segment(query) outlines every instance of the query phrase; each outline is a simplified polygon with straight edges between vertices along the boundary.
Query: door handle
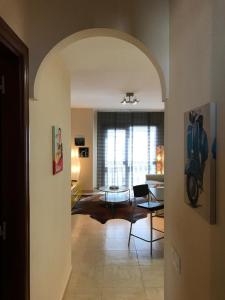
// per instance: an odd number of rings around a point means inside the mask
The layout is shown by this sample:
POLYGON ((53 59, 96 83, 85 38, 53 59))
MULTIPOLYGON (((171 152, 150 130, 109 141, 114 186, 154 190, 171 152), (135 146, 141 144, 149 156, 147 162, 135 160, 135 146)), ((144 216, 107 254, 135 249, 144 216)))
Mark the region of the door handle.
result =
POLYGON ((1 237, 4 242, 6 239, 6 222, 2 222, 2 223, 0 227, 0 239, 1 237))
POLYGON ((3 96, 5 93, 5 79, 4 75, 1 75, 0 78, 0 91, 3 96))

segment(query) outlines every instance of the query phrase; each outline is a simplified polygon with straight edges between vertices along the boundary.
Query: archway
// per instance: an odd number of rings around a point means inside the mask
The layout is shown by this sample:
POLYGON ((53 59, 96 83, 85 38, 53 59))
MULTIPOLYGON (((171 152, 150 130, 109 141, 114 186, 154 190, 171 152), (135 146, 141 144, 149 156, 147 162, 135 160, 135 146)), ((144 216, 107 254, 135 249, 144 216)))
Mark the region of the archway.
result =
MULTIPOLYGON (((71 35, 63 40, 54 47, 48 54, 42 62, 37 73, 36 77, 37 78, 39 70, 44 67, 50 57, 56 55, 63 49, 72 44, 78 41, 92 37, 111 37, 123 40, 135 46, 146 55, 155 68, 158 74, 161 85, 162 97, 162 101, 165 101, 166 97, 166 88, 165 79, 161 68, 157 61, 148 48, 140 41, 134 37, 124 32, 112 29, 100 28, 95 29, 89 29, 80 31, 71 35)), ((34 97, 36 95, 34 89, 34 97)), ((36 78, 35 80, 34 84, 35 86, 36 78)))
POLYGON ((49 289, 51 294, 48 298, 57 299, 64 289, 71 269, 70 260, 70 202, 63 199, 70 199, 70 190, 69 188, 70 176, 70 80, 69 75, 61 59, 58 54, 63 49, 69 45, 78 41, 91 37, 105 36, 120 39, 132 44, 143 52, 156 69, 160 81, 162 98, 165 99, 165 81, 160 66, 146 47, 139 41, 133 37, 125 33, 109 29, 90 29, 75 33, 62 41, 53 48, 45 58, 40 66, 35 80, 34 93, 34 98, 38 101, 33 101, 30 106, 31 146, 31 166, 30 170, 31 182, 31 258, 38 252, 39 256, 35 259, 31 259, 31 294, 36 292, 39 299, 44 299, 45 286, 54 287, 49 289), (51 127, 54 125, 58 125, 63 128, 64 150, 64 171, 52 177, 52 144, 51 127), (47 279, 48 283, 44 274, 49 273, 55 275, 47 279), (39 282, 38 292, 36 285, 32 286, 34 282, 39 282), (55 282, 61 282, 55 288, 54 284, 55 282), (50 245, 49 249, 43 241, 50 245), (41 217, 41 227, 40 224, 40 215, 41 217), (39 272, 35 272, 38 268, 39 272))

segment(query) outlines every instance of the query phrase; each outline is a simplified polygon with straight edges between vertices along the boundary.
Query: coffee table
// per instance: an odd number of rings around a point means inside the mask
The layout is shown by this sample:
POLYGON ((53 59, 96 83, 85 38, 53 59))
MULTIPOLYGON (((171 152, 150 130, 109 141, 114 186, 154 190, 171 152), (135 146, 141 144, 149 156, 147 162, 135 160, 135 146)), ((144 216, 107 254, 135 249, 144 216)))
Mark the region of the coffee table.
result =
POLYGON ((118 188, 114 189, 110 188, 110 186, 103 186, 97 189, 100 190, 98 191, 104 192, 104 200, 105 202, 110 204, 113 205, 117 203, 119 203, 127 201, 130 203, 130 191, 129 187, 125 186, 118 186, 118 188))

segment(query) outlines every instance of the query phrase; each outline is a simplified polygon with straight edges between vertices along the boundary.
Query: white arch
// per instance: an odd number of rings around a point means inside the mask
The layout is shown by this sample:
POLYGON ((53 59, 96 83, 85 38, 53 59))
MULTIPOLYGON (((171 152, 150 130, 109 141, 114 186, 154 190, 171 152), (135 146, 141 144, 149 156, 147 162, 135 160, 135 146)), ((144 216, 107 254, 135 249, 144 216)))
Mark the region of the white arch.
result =
MULTIPOLYGON (((36 81, 37 75, 40 69, 46 64, 48 60, 51 56, 57 54, 61 50, 67 46, 76 42, 80 40, 92 37, 111 37, 123 40, 130 43, 135 46, 146 55, 151 62, 155 68, 159 77, 160 82, 161 86, 162 101, 164 101, 166 97, 166 88, 165 79, 162 70, 160 66, 150 51, 145 46, 143 43, 131 35, 124 32, 113 29, 103 28, 95 28, 93 29, 88 29, 77 32, 71 35, 64 39, 55 46, 46 56, 42 62, 37 72, 34 83, 34 87, 36 81)), ((35 88, 34 90, 34 98, 35 96, 35 88)))

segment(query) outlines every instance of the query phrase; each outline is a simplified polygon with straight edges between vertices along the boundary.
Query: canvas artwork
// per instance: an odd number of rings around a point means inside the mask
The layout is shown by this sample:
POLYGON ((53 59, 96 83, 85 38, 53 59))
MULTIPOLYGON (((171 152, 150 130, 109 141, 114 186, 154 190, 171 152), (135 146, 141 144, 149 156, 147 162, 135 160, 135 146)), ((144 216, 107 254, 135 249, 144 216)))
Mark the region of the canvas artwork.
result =
POLYGON ((63 152, 62 135, 62 131, 60 127, 54 126, 52 128, 52 139, 53 165, 53 173, 54 175, 58 173, 63 170, 63 152))
POLYGON ((185 114, 185 120, 184 122, 185 126, 184 130, 185 136, 185 154, 185 202, 195 209, 200 215, 206 219, 209 223, 214 224, 216 220, 216 178, 215 174, 216 170, 216 106, 213 102, 187 112, 185 114))
POLYGON ((84 146, 85 144, 85 138, 81 136, 77 136, 79 137, 75 137, 74 142, 75 142, 75 146, 84 146))
POLYGON ((89 148, 87 147, 79 147, 79 157, 84 158, 90 157, 89 156, 89 148))

